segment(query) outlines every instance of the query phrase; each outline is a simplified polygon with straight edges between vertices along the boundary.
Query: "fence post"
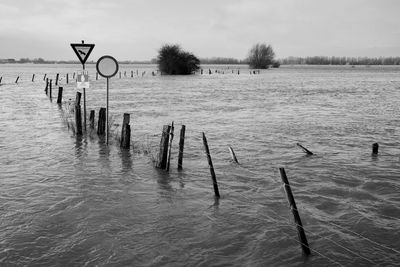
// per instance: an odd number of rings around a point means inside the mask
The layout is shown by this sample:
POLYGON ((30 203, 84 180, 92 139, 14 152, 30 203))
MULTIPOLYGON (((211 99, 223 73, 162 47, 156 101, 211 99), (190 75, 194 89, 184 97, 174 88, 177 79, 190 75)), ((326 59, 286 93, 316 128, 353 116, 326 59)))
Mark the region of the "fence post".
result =
POLYGON ((379 144, 378 143, 374 143, 372 146, 372 155, 377 155, 378 153, 379 148, 379 144))
POLYGON ((279 168, 280 173, 282 181, 284 185, 284 189, 286 193, 290 208, 294 217, 294 221, 295 221, 299 239, 301 244, 302 250, 305 255, 309 255, 310 254, 310 250, 308 242, 302 224, 300 216, 298 212, 297 208, 291 189, 290 185, 285 172, 284 168, 279 168))
POLYGON ((69 82, 69 74, 67 72, 66 77, 66 84, 70 83, 69 82))
POLYGON ((123 118, 123 120, 121 132, 121 138, 120 147, 125 148, 129 148, 130 146, 130 137, 131 131, 129 123, 130 123, 130 114, 128 113, 124 113, 123 118))
POLYGON ((43 81, 47 80, 46 79, 47 74, 44 74, 43 81))
POLYGON ((33 74, 32 77, 32 82, 34 82, 35 74, 33 74))
POLYGON ((48 78, 46 78, 46 85, 45 90, 46 96, 48 94, 48 90, 49 84, 48 78))
POLYGON ((106 124, 106 108, 100 108, 98 121, 98 125, 97 134, 99 135, 103 135, 105 134, 106 124))
POLYGON ((218 186, 214 169, 211 157, 209 150, 208 143, 205 135, 203 131, 202 136, 203 134, 203 143, 205 150, 207 158, 211 176, 213 182, 214 192, 216 197, 219 198, 220 196, 218 186))
POLYGON ((167 161, 166 171, 169 171, 170 163, 171 153, 172 147, 172 143, 174 135, 174 123, 172 120, 172 125, 170 129, 170 131, 169 145, 167 161))
POLYGON ((76 125, 77 135, 82 135, 82 125, 81 110, 80 101, 81 97, 81 93, 79 92, 76 93, 75 110, 75 117, 76 125))
POLYGON ((18 81, 20 77, 18 76, 15 82, 16 83, 18 83, 18 81))
POLYGON ((185 131, 186 126, 184 125, 182 125, 180 133, 179 149, 178 160, 178 170, 182 170, 183 154, 184 147, 185 131))
POLYGON ((167 125, 164 125, 163 128, 162 135, 160 143, 160 147, 159 158, 157 164, 157 168, 164 169, 166 168, 167 162, 168 151, 169 135, 170 130, 171 126, 167 125))
POLYGON ((51 100, 52 98, 52 81, 50 78, 49 91, 49 96, 51 100))
POLYGON ((62 102, 63 87, 59 87, 58 93, 57 104, 61 104, 62 102))
POLYGON ((55 84, 57 87, 59 78, 59 73, 56 74, 55 84))

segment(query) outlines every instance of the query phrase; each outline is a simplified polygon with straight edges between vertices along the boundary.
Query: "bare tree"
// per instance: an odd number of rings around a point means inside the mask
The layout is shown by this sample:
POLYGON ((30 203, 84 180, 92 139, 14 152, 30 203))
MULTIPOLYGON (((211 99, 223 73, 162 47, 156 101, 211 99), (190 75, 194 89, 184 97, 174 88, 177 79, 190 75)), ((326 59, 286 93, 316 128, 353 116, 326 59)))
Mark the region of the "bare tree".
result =
POLYGON ((269 68, 274 62, 275 53, 274 52, 271 45, 266 45, 265 43, 259 44, 261 43, 258 43, 253 46, 249 52, 248 61, 250 68, 265 69, 269 68))

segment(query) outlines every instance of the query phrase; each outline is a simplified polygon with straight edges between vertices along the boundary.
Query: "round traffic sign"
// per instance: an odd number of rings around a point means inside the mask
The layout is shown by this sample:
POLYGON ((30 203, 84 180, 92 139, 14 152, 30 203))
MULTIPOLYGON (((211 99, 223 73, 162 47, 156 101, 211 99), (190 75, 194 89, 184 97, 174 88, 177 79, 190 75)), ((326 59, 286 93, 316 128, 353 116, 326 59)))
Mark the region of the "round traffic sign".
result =
POLYGON ((98 73, 102 76, 106 78, 110 78, 114 76, 118 71, 119 67, 117 60, 111 56, 107 55, 100 57, 96 64, 96 68, 98 73))

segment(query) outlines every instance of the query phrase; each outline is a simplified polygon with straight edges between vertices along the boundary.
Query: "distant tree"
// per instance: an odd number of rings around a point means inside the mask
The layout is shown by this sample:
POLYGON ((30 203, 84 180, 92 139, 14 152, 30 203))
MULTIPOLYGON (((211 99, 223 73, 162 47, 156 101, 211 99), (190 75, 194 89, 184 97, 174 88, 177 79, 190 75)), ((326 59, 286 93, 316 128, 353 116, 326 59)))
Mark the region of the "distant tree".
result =
POLYGON ((182 50, 179 45, 163 45, 160 49, 157 59, 157 63, 160 70, 162 74, 175 75, 182 75, 191 74, 199 69, 200 61, 198 58, 191 53, 182 50))
POLYGON ((274 62, 275 53, 274 52, 271 45, 262 44, 258 43, 253 46, 249 52, 248 59, 248 66, 249 64, 250 68, 265 69, 269 68, 274 62))

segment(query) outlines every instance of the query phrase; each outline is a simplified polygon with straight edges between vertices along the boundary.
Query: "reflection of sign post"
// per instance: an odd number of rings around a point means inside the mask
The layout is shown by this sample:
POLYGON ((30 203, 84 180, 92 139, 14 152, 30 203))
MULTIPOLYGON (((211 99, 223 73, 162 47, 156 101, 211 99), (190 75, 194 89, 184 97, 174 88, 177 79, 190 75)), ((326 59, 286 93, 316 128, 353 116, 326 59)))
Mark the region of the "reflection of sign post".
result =
POLYGON ((109 78, 113 77, 118 71, 119 67, 118 63, 115 58, 107 55, 103 56, 97 61, 96 66, 97 71, 101 76, 106 78, 107 80, 106 104, 106 144, 108 144, 109 134, 109 127, 108 123, 109 111, 109 78))
MULTIPOLYGON (((87 60, 95 45, 93 44, 84 44, 84 42, 82 39, 82 43, 72 43, 70 44, 72 48, 76 54, 82 65, 83 69, 84 71, 85 69, 85 63, 87 60)), ((89 87, 88 79, 87 81, 87 87, 85 87, 85 84, 80 86, 78 81, 77 87, 78 85, 78 89, 83 89, 84 103, 84 128, 86 132, 86 95, 85 88, 89 87)))

